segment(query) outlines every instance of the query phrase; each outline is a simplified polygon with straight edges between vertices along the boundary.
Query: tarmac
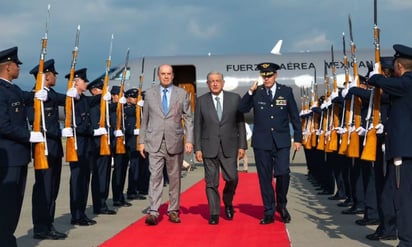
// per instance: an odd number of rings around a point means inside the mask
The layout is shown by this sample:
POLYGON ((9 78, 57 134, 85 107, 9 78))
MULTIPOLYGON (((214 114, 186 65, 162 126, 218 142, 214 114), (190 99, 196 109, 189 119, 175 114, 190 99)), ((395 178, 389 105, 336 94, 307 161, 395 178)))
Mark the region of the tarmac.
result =
MULTIPOLYGON (((365 238, 366 235, 374 232, 377 226, 357 226, 354 220, 361 219, 362 215, 344 215, 340 213, 344 209, 335 205, 340 201, 331 201, 324 195, 317 195, 315 188, 307 179, 307 170, 303 150, 299 150, 291 165, 291 182, 288 197, 288 209, 292 217, 291 222, 286 226, 293 247, 321 247, 332 246, 336 247, 359 246, 388 247, 397 245, 399 241, 371 241, 365 238)), ((68 238, 64 240, 39 240, 33 239, 33 231, 31 207, 32 195, 32 189, 34 182, 34 175, 33 166, 29 166, 28 176, 24 201, 19 223, 15 234, 19 247, 86 247, 97 246, 134 222, 145 216, 145 211, 148 206, 148 200, 131 200, 133 206, 124 208, 116 208, 118 211, 116 215, 94 215, 92 211, 91 198, 89 198, 86 214, 98 223, 93 226, 74 226, 70 225, 69 194, 69 184, 70 170, 68 164, 63 164, 61 183, 56 209, 55 226, 57 230, 68 234, 68 238)), ((204 171, 202 164, 194 164, 190 171, 182 173, 182 193, 194 184, 203 179, 204 171)), ((253 152, 250 148, 247 153, 249 161, 249 172, 256 172, 253 156, 253 152)), ((111 193, 107 205, 112 206, 111 193)), ((167 186, 164 195, 164 200, 167 201, 167 186)), ((248 234, 259 234, 250 231, 248 234)), ((277 246, 274 241, 273 246, 277 246)))

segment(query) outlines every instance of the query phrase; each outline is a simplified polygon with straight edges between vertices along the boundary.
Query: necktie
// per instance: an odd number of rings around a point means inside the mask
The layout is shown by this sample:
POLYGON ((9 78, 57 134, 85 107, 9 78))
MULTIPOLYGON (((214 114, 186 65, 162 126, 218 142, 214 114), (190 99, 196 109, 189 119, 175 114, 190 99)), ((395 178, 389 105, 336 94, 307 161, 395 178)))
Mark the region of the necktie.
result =
POLYGON ((216 109, 219 121, 221 120, 222 116, 222 107, 220 102, 220 98, 219 97, 215 97, 216 103, 216 109))
POLYGON ((272 90, 271 89, 267 89, 267 94, 270 100, 274 99, 273 98, 272 94, 272 90))
POLYGON ((168 111, 168 105, 167 98, 166 94, 168 90, 167 89, 163 89, 162 103, 163 111, 164 115, 166 115, 168 111))

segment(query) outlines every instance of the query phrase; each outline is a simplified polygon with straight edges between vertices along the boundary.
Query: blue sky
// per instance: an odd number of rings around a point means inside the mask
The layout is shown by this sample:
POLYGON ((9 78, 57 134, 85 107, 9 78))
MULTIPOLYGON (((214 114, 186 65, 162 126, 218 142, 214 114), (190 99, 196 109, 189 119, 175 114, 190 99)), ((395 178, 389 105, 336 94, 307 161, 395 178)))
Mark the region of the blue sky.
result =
MULTIPOLYGON (((34 77, 27 75, 31 68, 38 64, 41 47, 41 39, 44 35, 48 4, 51 4, 47 52, 46 59, 54 58, 59 76, 58 83, 67 84, 64 75, 69 72, 77 25, 81 26, 79 54, 76 68, 88 67, 88 77, 92 80, 104 72, 106 59, 108 58, 110 38, 114 34, 112 65, 123 64, 126 49, 130 48, 131 58, 146 56, 201 55, 210 53, 216 55, 233 54, 268 53, 279 39, 283 40, 282 53, 305 51, 329 50, 332 43, 336 50, 341 49, 343 31, 348 35, 348 14, 352 17, 354 40, 358 48, 373 48, 373 0, 348 0, 344 1, 332 0, 257 0, 253 1, 217 0, 200 1, 196 0, 155 0, 151 1, 121 0, 73 0, 69 1, 55 0, 14 0, 0 3, 0 27, 2 31, 0 42, 0 50, 15 46, 19 46, 19 57, 22 62, 20 78, 16 82, 24 89, 31 89, 34 77)), ((412 35, 409 18, 412 8, 412 0, 378 0, 378 24, 381 29, 381 46, 391 48, 394 43, 400 43, 412 46, 412 35)))

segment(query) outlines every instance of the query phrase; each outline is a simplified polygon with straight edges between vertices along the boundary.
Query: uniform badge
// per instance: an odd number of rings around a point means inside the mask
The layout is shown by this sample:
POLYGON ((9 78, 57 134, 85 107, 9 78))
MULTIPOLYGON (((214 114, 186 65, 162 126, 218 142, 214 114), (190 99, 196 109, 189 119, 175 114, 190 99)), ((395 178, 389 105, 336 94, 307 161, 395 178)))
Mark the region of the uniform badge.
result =
POLYGON ((285 100, 283 96, 279 96, 276 100, 276 105, 281 106, 285 106, 287 105, 287 101, 286 98, 285 100))

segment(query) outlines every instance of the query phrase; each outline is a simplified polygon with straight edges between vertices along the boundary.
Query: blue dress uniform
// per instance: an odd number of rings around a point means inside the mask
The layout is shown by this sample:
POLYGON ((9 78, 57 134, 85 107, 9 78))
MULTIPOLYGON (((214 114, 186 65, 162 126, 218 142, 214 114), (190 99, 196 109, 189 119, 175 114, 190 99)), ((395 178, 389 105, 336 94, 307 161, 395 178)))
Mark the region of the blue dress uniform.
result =
MULTIPOLYGON (((129 170, 127 194, 127 199, 132 199, 143 200, 147 198, 141 195, 141 180, 149 181, 149 180, 141 175, 147 174, 144 170, 145 167, 148 168, 148 159, 143 159, 140 154, 137 150, 136 141, 136 135, 134 135, 134 131, 136 123, 136 105, 128 103, 124 108, 125 132, 127 153, 129 161, 129 170)), ((125 92, 125 97, 137 98, 138 93, 138 89, 132 88, 125 92)))
MULTIPOLYGON (((56 231, 53 226, 56 204, 56 200, 58 195, 60 183, 62 164, 63 150, 61 138, 61 131, 59 121, 59 112, 58 107, 65 105, 66 95, 58 93, 53 89, 45 87, 44 89, 49 92, 47 101, 43 102, 44 108, 44 118, 47 131, 46 135, 47 139, 47 147, 48 153, 47 157, 49 169, 45 169, 35 170, 35 184, 33 185, 32 204, 32 213, 34 238, 43 239, 61 239, 67 237, 67 235, 56 231)), ((44 63, 43 73, 51 73, 58 74, 55 69, 54 64, 54 60, 50 59, 44 63)), ((29 72, 37 78, 39 66, 37 65, 29 72)))
MULTIPOLYGON (((126 201, 124 194, 124 187, 126 179, 127 170, 128 164, 128 159, 127 154, 116 154, 116 138, 112 130, 110 134, 111 142, 111 152, 113 159, 112 185, 113 206, 120 207, 122 206, 127 207, 131 206, 132 204, 126 201)), ((116 128, 117 121, 117 117, 116 113, 118 104, 117 102, 112 102, 109 104, 110 118, 110 122, 112 129, 116 128)), ((113 98, 114 95, 119 95, 120 91, 120 86, 113 86, 110 92, 113 98)))
MULTIPOLYGON (((101 136, 93 136, 91 146, 91 151, 90 166, 92 170, 91 188, 94 214, 107 214, 111 215, 116 214, 116 211, 109 209, 106 202, 108 197, 110 184, 111 162, 111 155, 100 155, 100 148, 101 136)), ((99 94, 94 96, 88 97, 90 109, 90 113, 91 127, 94 129, 98 129, 100 126, 100 117, 101 113, 100 110, 101 94, 99 94)), ((102 89, 103 87, 103 82, 101 79, 97 79, 88 84, 87 89, 92 93, 93 88, 102 89)))
MULTIPOLYGON (((254 121, 254 125, 252 139, 252 146, 254 150, 255 160, 259 179, 261 194, 264 206, 264 219, 259 223, 263 224, 272 223, 274 220, 274 215, 276 210, 280 212, 283 221, 290 222, 290 216, 286 209, 287 199, 287 195, 290 179, 290 163, 291 133, 289 124, 291 123, 294 131, 294 142, 302 143, 302 131, 298 108, 291 88, 277 83, 272 86, 277 89, 272 100, 269 96, 268 98, 267 92, 263 86, 258 86, 256 90, 251 95, 248 91, 242 98, 239 107, 239 111, 243 113, 249 112, 253 107, 254 121), (273 177, 276 177, 276 204, 274 190, 272 185, 273 177)), ((275 73, 280 68, 277 64, 269 63, 258 64, 258 67, 262 76, 268 76, 275 73)))
POLYGON ((395 206, 397 212, 396 219, 394 214, 391 218, 384 218, 384 220, 392 221, 396 220, 398 229, 399 247, 412 246, 412 213, 410 210, 412 207, 412 151, 411 147, 412 143, 412 133, 411 129, 412 123, 412 68, 409 67, 412 60, 412 48, 402 45, 397 44, 393 46, 395 52, 394 59, 394 67, 396 78, 386 78, 382 75, 374 75, 369 79, 369 83, 380 88, 390 95, 391 106, 388 113, 389 118, 385 127, 386 132, 385 149, 385 155, 389 165, 388 176, 383 188, 382 201, 391 201, 395 206))
MULTIPOLYGON (((78 99, 74 99, 75 120, 76 126, 75 131, 77 143, 78 162, 70 162, 70 168, 71 172, 70 177, 70 201, 71 223, 73 225, 92 225, 97 222, 88 218, 85 213, 87 203, 91 170, 89 160, 91 151, 90 148, 92 135, 93 131, 91 126, 90 115, 90 108, 87 96, 81 94, 78 99)), ((87 70, 84 68, 76 71, 74 76, 84 80, 86 82, 88 82, 86 74, 87 70)), ((64 77, 69 78, 69 74, 64 77)))
POLYGON ((0 51, 0 197, 3 201, 0 205, 0 246, 5 247, 13 247, 17 246, 16 239, 14 235, 18 222, 22 206, 27 176, 27 168, 30 161, 30 133, 27 121, 27 115, 25 107, 26 103, 33 99, 33 95, 29 96, 25 93, 16 85, 10 82, 18 77, 18 67, 21 63, 17 56, 18 48, 14 47, 6 50, 0 51), (10 75, 4 66, 10 66, 16 66, 15 75, 10 75), (15 65, 10 64, 15 62, 15 65))

